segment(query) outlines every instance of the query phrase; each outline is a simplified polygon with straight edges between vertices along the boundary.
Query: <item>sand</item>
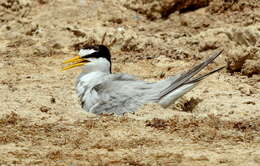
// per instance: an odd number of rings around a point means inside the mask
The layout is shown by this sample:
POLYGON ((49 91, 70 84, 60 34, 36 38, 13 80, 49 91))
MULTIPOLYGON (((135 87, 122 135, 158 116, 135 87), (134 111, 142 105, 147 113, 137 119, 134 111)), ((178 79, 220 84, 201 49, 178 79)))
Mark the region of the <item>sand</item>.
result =
POLYGON ((208 165, 260 165, 260 37, 260 5, 256 0, 224 1, 218 0, 202 1, 160 0, 162 1, 110 0, 105 1, 97 0, 1 0, 0 5, 0 91, 1 95, 0 124, 0 165, 73 165, 77 166, 90 165, 208 165), (224 49, 223 54, 212 64, 202 72, 208 72, 217 67, 227 66, 225 69, 205 79, 193 90, 179 100, 166 110, 155 104, 146 105, 135 113, 122 116, 115 116, 95 115, 82 110, 75 94, 74 82, 81 69, 61 71, 63 61, 77 54, 77 49, 84 44, 100 44, 105 33, 106 37, 104 43, 110 46, 113 63, 113 72, 129 73, 148 81, 156 81, 181 72, 200 62, 218 50, 224 49))

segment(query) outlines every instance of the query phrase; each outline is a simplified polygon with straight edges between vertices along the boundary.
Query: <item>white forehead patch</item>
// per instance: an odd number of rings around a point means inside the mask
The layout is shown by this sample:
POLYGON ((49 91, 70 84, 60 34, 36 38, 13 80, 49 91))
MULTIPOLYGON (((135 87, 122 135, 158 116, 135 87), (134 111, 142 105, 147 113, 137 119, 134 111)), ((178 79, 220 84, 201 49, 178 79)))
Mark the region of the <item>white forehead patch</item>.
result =
POLYGON ((97 50, 91 49, 80 49, 79 53, 80 57, 81 57, 92 54, 93 53, 97 52, 97 50))

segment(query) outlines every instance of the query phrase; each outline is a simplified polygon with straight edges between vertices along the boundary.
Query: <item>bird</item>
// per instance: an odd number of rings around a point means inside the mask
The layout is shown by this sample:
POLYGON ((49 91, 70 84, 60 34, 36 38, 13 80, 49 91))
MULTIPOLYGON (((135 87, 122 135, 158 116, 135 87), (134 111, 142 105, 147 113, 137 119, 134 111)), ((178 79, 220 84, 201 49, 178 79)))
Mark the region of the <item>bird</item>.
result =
POLYGON ((89 45, 82 47, 79 51, 79 55, 62 62, 68 66, 63 67, 63 70, 67 70, 73 68, 81 66, 82 67, 82 71, 78 77, 77 76, 75 87, 78 98, 82 108, 86 111, 96 114, 108 114, 123 115, 126 113, 134 113, 141 107, 146 104, 153 103, 157 103, 164 108, 166 108, 175 102, 179 98, 192 89, 205 78, 212 74, 217 72, 226 67, 224 66, 220 67, 206 74, 193 78, 196 74, 202 70, 223 52, 223 50, 218 51, 199 64, 189 70, 169 77, 165 79, 154 82, 149 82, 136 78, 135 76, 123 73, 112 73, 111 69, 112 65, 110 49, 102 44, 99 45, 89 45))

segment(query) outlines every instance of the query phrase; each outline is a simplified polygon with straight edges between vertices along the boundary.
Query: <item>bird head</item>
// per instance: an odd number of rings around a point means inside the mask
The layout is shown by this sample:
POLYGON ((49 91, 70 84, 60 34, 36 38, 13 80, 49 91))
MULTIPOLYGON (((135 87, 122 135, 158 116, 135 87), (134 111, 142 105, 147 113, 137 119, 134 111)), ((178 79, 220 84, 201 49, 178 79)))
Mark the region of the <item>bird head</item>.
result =
POLYGON ((106 46, 102 45, 96 45, 92 46, 86 46, 80 49, 79 54, 79 55, 73 58, 67 60, 62 63, 67 64, 71 64, 63 68, 63 70, 67 70, 76 67, 90 64, 94 64, 101 60, 105 60, 109 62, 111 65, 111 57, 109 49, 106 46))

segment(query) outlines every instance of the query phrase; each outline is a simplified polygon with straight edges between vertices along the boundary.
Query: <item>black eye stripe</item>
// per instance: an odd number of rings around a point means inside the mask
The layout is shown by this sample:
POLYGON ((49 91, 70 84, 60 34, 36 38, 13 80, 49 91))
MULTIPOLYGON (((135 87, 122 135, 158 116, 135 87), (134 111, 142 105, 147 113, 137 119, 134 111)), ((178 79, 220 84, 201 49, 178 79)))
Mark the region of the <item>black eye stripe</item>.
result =
POLYGON ((111 55, 109 49, 109 48, 104 45, 95 45, 93 46, 83 46, 82 49, 94 50, 97 52, 94 52, 88 55, 84 56, 82 56, 83 60, 85 57, 87 62, 87 58, 104 58, 110 62, 110 74, 111 72, 111 65, 112 67, 111 60, 111 55))
POLYGON ((83 56, 81 57, 84 58, 104 58, 108 60, 110 63, 111 61, 111 57, 109 49, 106 46, 102 45, 97 45, 93 46, 86 46, 81 49, 88 50, 92 50, 97 51, 90 54, 83 56))
POLYGON ((99 54, 99 52, 95 52, 89 55, 84 56, 84 58, 97 58, 101 57, 99 54))

